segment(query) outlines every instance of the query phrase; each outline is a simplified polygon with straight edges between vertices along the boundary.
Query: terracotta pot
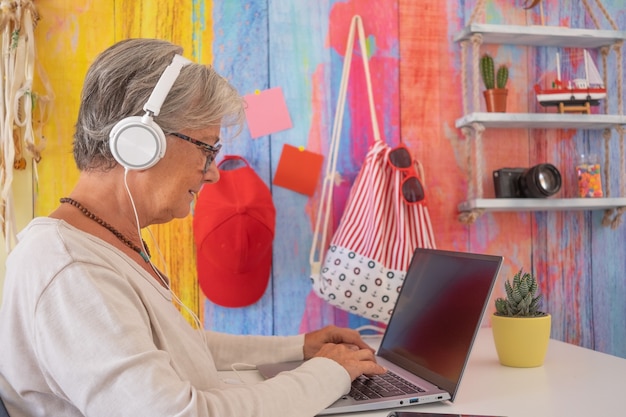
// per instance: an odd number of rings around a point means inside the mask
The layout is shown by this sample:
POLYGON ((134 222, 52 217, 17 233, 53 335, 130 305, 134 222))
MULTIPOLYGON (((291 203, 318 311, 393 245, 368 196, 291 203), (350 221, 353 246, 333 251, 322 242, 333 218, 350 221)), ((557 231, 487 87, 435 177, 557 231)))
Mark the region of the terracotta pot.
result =
POLYGON ((549 315, 538 317, 509 317, 499 316, 494 314, 492 317, 492 328, 495 345, 499 360, 501 364, 507 366, 524 368, 537 367, 543 365, 550 337, 551 321, 551 316, 549 315))
POLYGON ((506 89, 500 89, 496 88, 496 89, 485 90, 483 93, 485 99, 487 111, 490 112, 506 112, 506 105, 508 90, 506 89))

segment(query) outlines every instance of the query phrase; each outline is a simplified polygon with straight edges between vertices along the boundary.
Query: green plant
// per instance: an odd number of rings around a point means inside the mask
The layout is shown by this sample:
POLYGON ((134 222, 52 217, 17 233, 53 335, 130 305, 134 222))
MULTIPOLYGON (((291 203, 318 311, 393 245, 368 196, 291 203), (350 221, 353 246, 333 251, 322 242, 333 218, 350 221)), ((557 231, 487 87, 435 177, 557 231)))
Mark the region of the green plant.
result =
POLYGON ((496 84, 497 88, 501 89, 505 88, 508 80, 509 72, 508 67, 504 65, 500 65, 498 68, 496 76, 496 84))
POLYGON ((499 298, 495 300, 496 311, 496 315, 512 317, 534 317, 545 316, 546 313, 538 310, 542 299, 542 294, 538 294, 538 284, 536 278, 532 273, 524 272, 522 267, 513 278, 512 284, 508 279, 505 283, 506 298, 499 298))
POLYGON ((495 84, 494 83, 494 63, 493 59, 489 54, 485 53, 480 60, 480 69, 484 85, 486 89, 493 89, 495 84))
POLYGON ((497 88, 501 89, 505 88, 508 80, 509 72, 508 66, 500 65, 497 70, 497 75, 496 72, 493 57, 487 53, 484 53, 480 59, 480 69, 484 85, 487 90, 497 88))

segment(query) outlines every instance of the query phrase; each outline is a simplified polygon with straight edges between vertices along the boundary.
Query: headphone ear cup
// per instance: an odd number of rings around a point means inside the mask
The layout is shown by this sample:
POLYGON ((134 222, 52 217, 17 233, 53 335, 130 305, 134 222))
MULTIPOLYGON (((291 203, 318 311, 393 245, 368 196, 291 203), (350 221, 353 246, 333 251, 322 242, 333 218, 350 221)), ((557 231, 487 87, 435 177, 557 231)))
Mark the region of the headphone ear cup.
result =
POLYGON ((111 131, 109 139, 109 144, 111 152, 116 161, 126 169, 135 170, 140 170, 147 169, 155 165, 164 155, 166 148, 165 136, 161 128, 150 118, 138 116, 134 116, 123 119, 116 124, 111 131))

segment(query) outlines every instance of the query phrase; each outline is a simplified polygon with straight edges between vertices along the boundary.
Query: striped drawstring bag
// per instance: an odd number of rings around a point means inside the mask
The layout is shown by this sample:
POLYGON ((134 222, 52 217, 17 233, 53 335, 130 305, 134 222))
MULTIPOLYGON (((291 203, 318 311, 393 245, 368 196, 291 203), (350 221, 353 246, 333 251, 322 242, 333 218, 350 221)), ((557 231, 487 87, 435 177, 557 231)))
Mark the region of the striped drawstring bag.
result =
POLYGON ((388 322, 415 248, 436 248, 434 236, 426 203, 421 166, 406 146, 390 147, 381 139, 375 112, 370 75, 365 46, 365 38, 361 18, 355 15, 351 24, 330 147, 310 254, 311 277, 314 293, 334 306, 363 317, 384 323, 388 322), (352 186, 341 220, 329 243, 327 239, 339 140, 355 34, 357 28, 364 65, 371 119, 375 139, 352 186))

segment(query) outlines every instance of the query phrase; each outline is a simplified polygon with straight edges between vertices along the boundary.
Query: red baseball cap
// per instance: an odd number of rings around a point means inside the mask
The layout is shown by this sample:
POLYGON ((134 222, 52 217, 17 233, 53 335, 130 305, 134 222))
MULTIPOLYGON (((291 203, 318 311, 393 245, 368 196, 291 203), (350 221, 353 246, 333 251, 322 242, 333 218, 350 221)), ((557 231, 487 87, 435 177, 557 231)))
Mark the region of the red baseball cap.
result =
POLYGON ((196 204, 193 220, 194 238, 196 245, 198 281, 203 292, 207 298, 216 304, 227 307, 241 307, 253 304, 263 296, 269 282, 276 213, 270 190, 244 158, 234 155, 226 155, 218 166, 220 170, 220 180, 213 184, 205 184, 199 194, 196 204), (227 161, 237 162, 238 167, 231 169, 221 169, 227 161))

